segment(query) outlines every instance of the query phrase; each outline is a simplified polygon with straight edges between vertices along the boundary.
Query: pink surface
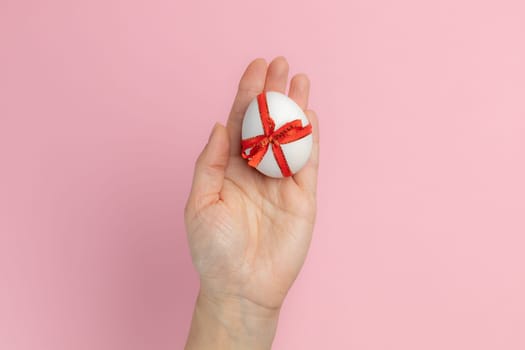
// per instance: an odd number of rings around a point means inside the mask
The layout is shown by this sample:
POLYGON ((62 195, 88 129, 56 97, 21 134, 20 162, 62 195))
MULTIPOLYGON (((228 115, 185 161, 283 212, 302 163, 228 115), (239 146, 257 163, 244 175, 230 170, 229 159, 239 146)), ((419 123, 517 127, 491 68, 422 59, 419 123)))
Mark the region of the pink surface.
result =
POLYGON ((318 221, 310 255, 284 306, 274 349, 429 349, 525 349, 525 30, 523 0, 481 1, 467 0, 421 1, 411 0, 305 1, 85 1, 81 2, 1 0, 0 9, 0 349, 55 349, 182 349, 198 284, 187 249, 182 213, 194 162, 215 122, 226 119, 240 73, 253 57, 287 56, 294 72, 308 72, 313 83, 311 105, 320 115, 322 147, 318 221))

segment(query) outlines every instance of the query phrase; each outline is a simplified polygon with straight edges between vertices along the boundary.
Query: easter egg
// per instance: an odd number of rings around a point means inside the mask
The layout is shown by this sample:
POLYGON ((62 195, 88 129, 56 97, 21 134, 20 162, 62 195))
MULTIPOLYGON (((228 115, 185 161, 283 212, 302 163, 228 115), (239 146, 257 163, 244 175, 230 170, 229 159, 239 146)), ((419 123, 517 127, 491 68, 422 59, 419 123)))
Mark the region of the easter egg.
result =
POLYGON ((242 157, 247 160, 249 166, 253 167, 266 176, 276 178, 289 177, 300 171, 308 161, 311 154, 313 140, 312 135, 312 128, 303 110, 297 103, 287 96, 279 92, 270 91, 261 93, 250 102, 245 113, 242 125, 241 136, 242 157))

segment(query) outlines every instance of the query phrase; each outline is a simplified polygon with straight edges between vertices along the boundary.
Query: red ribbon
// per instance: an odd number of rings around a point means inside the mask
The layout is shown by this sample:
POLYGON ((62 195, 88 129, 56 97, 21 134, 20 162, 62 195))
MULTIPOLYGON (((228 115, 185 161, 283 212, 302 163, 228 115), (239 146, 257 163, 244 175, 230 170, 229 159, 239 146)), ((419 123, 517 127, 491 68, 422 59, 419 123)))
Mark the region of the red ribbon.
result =
POLYGON ((253 167, 257 167, 263 158, 271 144, 274 156, 284 177, 288 177, 293 175, 290 169, 282 149, 280 145, 289 143, 300 139, 310 134, 312 129, 310 123, 303 128, 301 119, 294 120, 285 124, 275 131, 275 122, 270 116, 266 98, 266 93, 264 92, 257 96, 257 100, 264 134, 245 139, 241 141, 242 155, 243 159, 248 159, 248 164, 253 167), (245 152, 249 150, 248 154, 245 152))

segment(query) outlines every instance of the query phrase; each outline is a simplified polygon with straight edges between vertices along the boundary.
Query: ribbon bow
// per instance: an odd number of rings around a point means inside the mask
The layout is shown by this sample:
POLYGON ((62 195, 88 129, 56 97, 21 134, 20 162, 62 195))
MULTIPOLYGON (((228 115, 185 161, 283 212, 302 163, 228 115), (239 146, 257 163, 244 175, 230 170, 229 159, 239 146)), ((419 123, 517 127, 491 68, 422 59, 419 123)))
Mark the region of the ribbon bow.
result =
POLYGON ((279 167, 284 177, 288 177, 293 175, 290 169, 280 144, 286 144, 300 139, 310 134, 312 128, 310 124, 303 127, 300 119, 294 120, 283 125, 279 129, 275 130, 275 122, 270 116, 266 98, 266 93, 264 92, 257 96, 257 100, 264 134, 245 139, 241 141, 242 155, 243 159, 248 159, 248 164, 253 167, 257 167, 263 158, 271 144, 273 153, 279 167))

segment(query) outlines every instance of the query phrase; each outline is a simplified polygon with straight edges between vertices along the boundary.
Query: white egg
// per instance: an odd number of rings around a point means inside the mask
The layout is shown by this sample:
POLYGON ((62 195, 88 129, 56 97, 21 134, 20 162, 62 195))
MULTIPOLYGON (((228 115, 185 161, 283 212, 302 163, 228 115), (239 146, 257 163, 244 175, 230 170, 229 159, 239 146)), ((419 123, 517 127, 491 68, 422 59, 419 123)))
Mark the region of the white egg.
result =
MULTIPOLYGON (((287 96, 278 92, 269 91, 265 93, 269 114, 275 123, 274 132, 287 123, 296 120, 300 120, 301 128, 310 124, 304 112, 298 104, 287 96)), ((290 171, 294 174, 301 170, 308 160, 311 154, 313 138, 310 132, 309 134, 291 142, 283 144, 277 142, 283 153, 290 171)), ((244 140, 264 134, 263 123, 262 124, 258 99, 256 97, 249 105, 245 113, 242 125, 242 140, 244 140)), ((270 177, 281 178, 285 176, 273 152, 271 143, 276 143, 269 137, 265 139, 270 142, 263 158, 256 166, 257 170, 270 177)), ((242 153, 248 154, 251 149, 247 149, 242 153)))

